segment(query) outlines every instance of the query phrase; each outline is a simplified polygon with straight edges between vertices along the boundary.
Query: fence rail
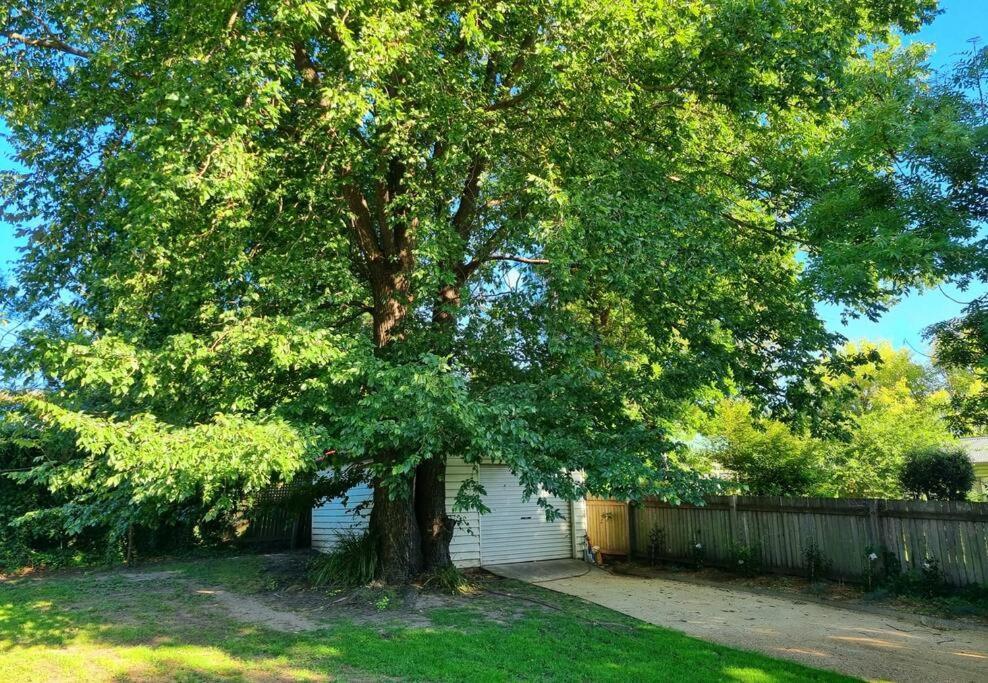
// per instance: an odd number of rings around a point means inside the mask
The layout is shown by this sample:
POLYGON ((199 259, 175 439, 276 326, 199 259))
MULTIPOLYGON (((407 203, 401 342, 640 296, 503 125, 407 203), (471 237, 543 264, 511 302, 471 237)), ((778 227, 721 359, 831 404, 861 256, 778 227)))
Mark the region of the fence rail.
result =
MULTIPOLYGON (((668 559, 688 560, 701 552, 706 563, 726 565, 734 558, 734 549, 742 545, 758 549, 763 568, 771 572, 798 574, 805 572, 807 550, 812 544, 828 563, 831 578, 859 580, 869 571, 871 553, 891 552, 905 571, 919 570, 925 563, 935 559, 947 582, 957 585, 988 584, 988 503, 731 496, 710 496, 705 506, 673 505, 650 501, 629 511, 629 530, 637 555, 648 556, 651 532, 655 531, 662 544, 659 554, 668 559)), ((595 521, 591 513, 587 523, 592 530, 595 521)), ((611 506, 624 504, 608 501, 611 506)))

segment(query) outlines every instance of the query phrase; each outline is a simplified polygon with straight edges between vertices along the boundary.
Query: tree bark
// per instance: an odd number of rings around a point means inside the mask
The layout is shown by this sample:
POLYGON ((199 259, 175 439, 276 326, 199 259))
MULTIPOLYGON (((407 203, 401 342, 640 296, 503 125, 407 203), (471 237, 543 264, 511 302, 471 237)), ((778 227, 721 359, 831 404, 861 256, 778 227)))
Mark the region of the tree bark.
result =
POLYGON ((408 279, 401 272, 379 274, 372 286, 374 302, 372 315, 373 319, 373 330, 375 346, 381 351, 393 341, 400 336, 400 327, 407 315, 409 302, 408 279))
POLYGON ((446 459, 442 457, 436 457, 419 464, 416 470, 415 493, 415 509, 418 526, 420 531, 424 571, 432 571, 450 566, 451 560, 449 547, 454 531, 454 521, 447 515, 446 508, 445 481, 446 459))
POLYGON ((374 480, 373 485, 373 505, 371 517, 371 531, 375 538, 378 552, 378 578, 388 584, 397 584, 406 583, 422 571, 421 538, 412 503, 410 492, 400 491, 393 497, 389 488, 379 480, 374 480))
MULTIPOLYGON (((398 490, 393 491, 378 478, 373 481, 373 506, 371 512, 370 527, 375 540, 378 556, 377 578, 389 584, 406 583, 422 571, 422 554, 421 535, 416 518, 413 498, 414 482, 410 480, 398 490)), ((375 344, 379 353, 383 354, 392 341, 400 335, 399 328, 407 313, 407 281, 401 274, 379 273, 372 283, 374 296, 373 329, 375 344)), ((396 458, 395 453, 381 453, 374 459, 378 465, 389 466, 396 458)))

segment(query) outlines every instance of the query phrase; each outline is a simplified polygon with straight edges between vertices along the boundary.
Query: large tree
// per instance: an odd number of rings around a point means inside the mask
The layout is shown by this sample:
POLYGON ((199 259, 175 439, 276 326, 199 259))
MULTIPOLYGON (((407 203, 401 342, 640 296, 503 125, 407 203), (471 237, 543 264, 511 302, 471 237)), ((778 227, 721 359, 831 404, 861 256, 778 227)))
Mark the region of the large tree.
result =
MULTIPOLYGON (((696 394, 720 383, 769 401, 797 405, 820 352, 835 344, 813 312, 814 299, 829 299, 871 316, 906 289, 971 271, 978 256, 970 207, 956 193, 982 193, 984 136, 963 93, 927 88, 922 48, 897 49, 895 31, 913 31, 934 15, 934 0, 665 0, 542 0, 486 3, 403 0, 248 1, 244 2, 39 0, 3 4, 0 103, 22 171, 7 175, 7 218, 23 225, 30 242, 17 271, 19 316, 31 323, 5 359, 10 372, 45 389, 7 397, 24 426, 75 433, 81 455, 40 466, 34 476, 83 493, 92 506, 113 496, 159 508, 194 495, 221 509, 235 493, 313 464, 312 453, 331 452, 330 465, 361 469, 376 488, 372 518, 386 580, 449 563, 444 467, 449 455, 506 461, 530 492, 695 498, 703 487, 669 455, 668 426, 696 394)), ((459 491, 459 506, 481 505, 475 481, 459 491)))

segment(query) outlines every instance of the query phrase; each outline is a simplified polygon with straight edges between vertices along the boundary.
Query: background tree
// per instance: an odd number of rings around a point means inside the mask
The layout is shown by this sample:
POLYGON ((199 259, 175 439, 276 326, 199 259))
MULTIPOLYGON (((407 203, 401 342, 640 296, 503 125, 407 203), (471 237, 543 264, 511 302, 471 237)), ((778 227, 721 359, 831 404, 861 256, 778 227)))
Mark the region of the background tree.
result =
MULTIPOLYGON (((45 392, 6 397, 42 429, 71 434, 81 455, 39 465, 35 480, 71 487, 80 502, 73 525, 94 516, 107 496, 156 511, 195 497, 214 515, 269 480, 312 468, 324 450, 374 484, 373 527, 386 580, 449 563, 444 473, 448 455, 502 460, 520 477, 526 491, 697 499, 704 487, 670 452, 670 427, 696 393, 729 386, 764 403, 800 408, 813 385, 818 355, 836 343, 813 312, 819 298, 874 316, 908 288, 967 275, 984 262, 973 210, 984 177, 983 116, 961 88, 929 87, 922 46, 898 50, 895 31, 913 31, 935 14, 932 0, 733 2, 602 0, 497 2, 233 2, 40 0, 1 4, 0 102, 23 173, 6 174, 6 219, 21 225, 30 242, 17 271, 19 316, 29 329, 3 357, 10 377, 33 379, 45 392)), ((480 506, 478 482, 466 482, 455 505, 480 506)))
POLYGON ((951 432, 951 400, 936 369, 916 363, 907 349, 893 349, 890 344, 862 342, 845 344, 836 357, 836 365, 850 368, 846 374, 825 378, 821 421, 834 427, 815 435, 805 423, 782 421, 760 411, 747 400, 721 399, 709 420, 700 422, 699 430, 713 446, 703 453, 729 470, 752 494, 898 498, 910 489, 902 489, 903 471, 910 453, 940 449, 956 439, 951 432))
POLYGON ((828 443, 829 457, 834 472, 833 493, 843 497, 878 497, 897 498, 902 495, 900 477, 908 452, 950 443, 954 440, 948 420, 950 396, 938 387, 934 370, 916 363, 907 349, 894 350, 888 343, 875 344, 862 343, 845 345, 842 354, 846 357, 874 357, 872 361, 858 364, 851 374, 827 381, 833 397, 827 410, 840 414, 845 421, 845 436, 828 443))
POLYGON ((754 413, 754 408, 749 402, 726 399, 718 404, 715 413, 704 429, 710 441, 710 447, 703 450, 717 463, 731 472, 731 476, 751 495, 792 496, 810 496, 820 494, 829 478, 823 443, 793 430, 790 425, 754 413))

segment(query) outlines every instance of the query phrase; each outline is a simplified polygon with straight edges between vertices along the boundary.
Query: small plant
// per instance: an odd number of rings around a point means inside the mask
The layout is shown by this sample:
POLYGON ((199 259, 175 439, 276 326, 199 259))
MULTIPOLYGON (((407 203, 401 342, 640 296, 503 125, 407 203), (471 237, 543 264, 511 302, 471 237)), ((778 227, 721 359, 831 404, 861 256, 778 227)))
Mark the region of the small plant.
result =
POLYGON ((693 546, 690 550, 690 554, 693 564, 696 569, 702 569, 704 565, 706 556, 706 548, 700 539, 699 531, 695 536, 693 546))
POLYGON ((467 578, 459 569, 452 565, 436 570, 427 577, 424 583, 425 587, 436 590, 443 593, 454 595, 465 593, 471 591, 471 585, 467 578))
POLYGON ((730 552, 730 562, 729 569, 745 576, 754 576, 760 573, 762 569, 762 562, 760 545, 757 543, 748 544, 744 543, 741 544, 732 544, 730 552))
POLYGON ((811 541, 803 550, 803 558, 808 580, 813 583, 827 576, 830 572, 832 568, 832 561, 825 556, 816 543, 811 541))
POLYGON ((392 605, 392 594, 385 592, 374 602, 374 607, 379 611, 385 611, 389 609, 392 605))
POLYGON ((354 587, 368 584, 374 579, 378 562, 376 546, 372 537, 368 531, 361 534, 350 532, 339 534, 334 550, 313 560, 310 564, 308 572, 310 581, 316 586, 354 587))
POLYGON ((881 583, 881 566, 878 561, 881 556, 870 547, 866 549, 867 554, 864 575, 864 581, 868 592, 871 593, 877 589, 881 583))
POLYGON ((887 588, 892 584, 896 582, 901 574, 901 562, 896 554, 883 546, 869 546, 865 548, 866 560, 864 578, 865 584, 869 593, 883 587, 887 588))
POLYGON ((650 564, 654 566, 660 558, 667 554, 667 538, 665 529, 661 527, 656 526, 650 529, 648 547, 650 564))
POLYGON ((947 592, 948 586, 945 577, 937 559, 928 555, 922 562, 920 568, 920 588, 924 595, 931 597, 942 595, 947 592))

